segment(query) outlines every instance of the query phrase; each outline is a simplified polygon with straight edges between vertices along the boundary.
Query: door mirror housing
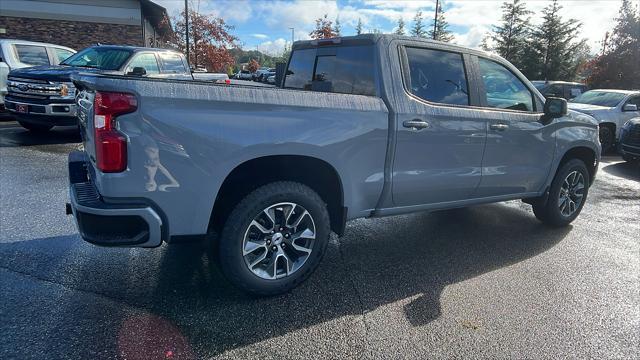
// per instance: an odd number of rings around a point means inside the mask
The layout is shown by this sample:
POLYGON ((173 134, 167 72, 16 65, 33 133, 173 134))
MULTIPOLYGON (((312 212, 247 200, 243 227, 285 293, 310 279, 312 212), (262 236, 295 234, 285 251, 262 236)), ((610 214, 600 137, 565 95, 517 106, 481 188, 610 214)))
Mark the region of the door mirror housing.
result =
POLYGON ((564 98, 552 97, 547 97, 544 106, 544 113, 546 117, 552 118, 556 118, 561 117, 567 114, 568 110, 567 109, 567 102, 564 98))
POLYGON ((140 76, 144 76, 146 75, 146 71, 145 68, 141 67, 134 67, 131 71, 127 73, 127 75, 140 76))
POLYGON ((623 106, 622 111, 627 112, 634 111, 638 111, 638 109, 637 105, 628 103, 623 106))

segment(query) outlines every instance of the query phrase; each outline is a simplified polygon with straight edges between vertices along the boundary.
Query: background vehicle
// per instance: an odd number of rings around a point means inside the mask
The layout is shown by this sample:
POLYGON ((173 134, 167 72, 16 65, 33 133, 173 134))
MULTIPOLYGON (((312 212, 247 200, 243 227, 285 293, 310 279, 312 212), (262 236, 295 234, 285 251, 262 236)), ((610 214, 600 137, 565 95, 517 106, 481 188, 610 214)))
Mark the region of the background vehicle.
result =
POLYGON ((76 52, 75 50, 67 47, 52 44, 9 39, 0 39, 0 110, 4 110, 4 98, 7 93, 7 78, 8 74, 11 70, 34 66, 45 65, 56 65, 76 52))
POLYGON ((536 80, 531 83, 540 91, 543 96, 548 97, 557 97, 564 98, 570 100, 580 95, 588 90, 586 85, 581 83, 574 82, 556 81, 544 81, 536 80))
POLYGON ((274 78, 273 84, 274 82, 275 84, 275 78, 276 72, 275 68, 273 69, 269 69, 269 71, 262 74, 262 78, 259 81, 266 83, 268 82, 268 78, 273 76, 274 78))
POLYGON ((234 77, 237 79, 242 80, 252 80, 254 76, 249 70, 241 70, 236 73, 234 77))
POLYGON ((628 120, 621 129, 620 144, 620 152, 624 160, 629 162, 636 161, 636 162, 640 161, 640 117, 628 120))
POLYGON ((269 68, 265 67, 260 67, 253 75, 253 80, 255 81, 262 82, 266 79, 263 78, 265 74, 269 72, 270 70, 269 68))
POLYGON ((568 105, 569 109, 576 110, 594 117, 599 123, 599 136, 602 146, 603 153, 613 149, 616 143, 620 138, 620 131, 624 123, 629 119, 640 116, 639 108, 640 106, 640 91, 614 90, 598 89, 600 90, 591 90, 584 93, 571 100, 568 105))
POLYGON ((74 213, 82 238, 99 245, 152 247, 186 239, 207 239, 208 230, 220 233, 216 245, 221 268, 231 282, 251 293, 263 295, 279 294, 296 286, 314 271, 326 250, 330 230, 342 235, 347 220, 364 217, 375 217, 517 199, 532 203, 536 218, 553 226, 567 225, 579 215, 596 172, 600 150, 596 122, 591 116, 567 111, 565 99, 543 97, 511 64, 494 55, 449 44, 399 36, 370 34, 352 37, 295 42, 282 88, 227 86, 94 74, 74 74, 74 82, 79 88, 80 124, 85 152, 74 152, 69 157, 71 203, 67 211, 74 213))
MULTIPOLYGON (((77 125, 75 98, 76 94, 75 88, 70 79, 71 74, 78 72, 109 72, 115 74, 181 80, 193 80, 194 78, 183 55, 178 52, 162 49, 122 46, 101 45, 87 48, 63 61, 59 65, 34 67, 13 70, 8 76, 8 94, 6 98, 6 107, 17 116, 20 124, 31 131, 47 131, 57 125, 77 125)), ((197 79, 217 80, 208 73, 196 75, 197 79)))

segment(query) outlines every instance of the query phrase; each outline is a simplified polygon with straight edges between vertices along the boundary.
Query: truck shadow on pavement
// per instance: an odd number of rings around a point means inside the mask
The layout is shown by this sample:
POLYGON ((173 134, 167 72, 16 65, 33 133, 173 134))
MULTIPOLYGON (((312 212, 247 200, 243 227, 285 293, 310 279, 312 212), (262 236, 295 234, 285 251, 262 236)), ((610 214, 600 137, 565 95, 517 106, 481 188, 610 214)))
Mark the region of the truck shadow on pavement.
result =
POLYGON ((41 133, 29 131, 23 128, 16 122, 0 122, 0 147, 18 147, 27 146, 50 145, 55 145, 75 143, 81 142, 80 135, 76 126, 68 127, 54 127, 51 131, 41 133))
POLYGON ((627 179, 632 180, 640 181, 640 162, 634 162, 636 163, 622 161, 624 162, 619 162, 608 165, 603 166, 601 169, 611 175, 627 179))
MULTIPOLYGON (((81 343, 89 354, 98 343, 110 348, 107 352, 120 357, 136 353, 151 358, 165 357, 168 352, 178 357, 206 357, 234 350, 299 330, 317 326, 330 326, 333 330, 323 332, 326 341, 344 345, 346 337, 361 338, 363 330, 357 325, 367 321, 367 314, 385 305, 402 301, 404 315, 411 326, 425 325, 441 315, 440 297, 445 287, 525 260, 545 252, 563 239, 571 228, 554 229, 544 226, 523 206, 497 204, 449 211, 416 214, 379 219, 364 219, 350 222, 345 237, 338 239, 333 237, 321 266, 307 282, 290 293, 277 297, 257 299, 242 294, 227 283, 211 260, 206 246, 202 244, 181 244, 152 249, 109 249, 94 247, 73 236, 0 244, 0 266, 9 269, 17 266, 16 260, 22 257, 27 269, 19 270, 72 289, 99 295, 122 304, 123 308, 133 307, 135 311, 112 312, 111 317, 122 317, 118 327, 91 331, 102 335, 94 340, 87 334, 81 343), (38 252, 47 257, 49 261, 35 260, 38 252)), ((312 345, 314 340, 300 338, 298 346, 312 345)), ((52 339, 51 354, 56 354, 57 343, 52 339)), ((97 328, 110 326, 97 322, 89 325, 97 328)), ((73 307, 67 311, 77 311, 77 305, 72 301, 73 307)))

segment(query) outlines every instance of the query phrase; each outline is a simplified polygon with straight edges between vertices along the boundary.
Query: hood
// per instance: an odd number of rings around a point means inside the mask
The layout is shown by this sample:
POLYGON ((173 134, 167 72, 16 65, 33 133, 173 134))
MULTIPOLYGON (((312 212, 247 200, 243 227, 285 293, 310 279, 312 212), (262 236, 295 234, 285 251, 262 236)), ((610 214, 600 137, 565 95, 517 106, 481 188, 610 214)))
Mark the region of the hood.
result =
POLYGON ((615 109, 614 107, 607 107, 595 105, 578 103, 572 103, 568 102, 568 109, 576 111, 592 116, 598 120, 602 121, 612 116, 615 109))
POLYGON ((102 71, 100 69, 81 67, 63 66, 57 65, 59 66, 41 66, 24 68, 12 70, 9 74, 10 77, 16 77, 28 79, 32 79, 62 82, 69 82, 71 74, 79 72, 89 72, 93 73, 102 71))
POLYGON ((588 104, 578 103, 568 102, 568 105, 567 103, 569 109, 575 110, 583 112, 600 111, 607 111, 612 109, 613 108, 601 106, 588 104))

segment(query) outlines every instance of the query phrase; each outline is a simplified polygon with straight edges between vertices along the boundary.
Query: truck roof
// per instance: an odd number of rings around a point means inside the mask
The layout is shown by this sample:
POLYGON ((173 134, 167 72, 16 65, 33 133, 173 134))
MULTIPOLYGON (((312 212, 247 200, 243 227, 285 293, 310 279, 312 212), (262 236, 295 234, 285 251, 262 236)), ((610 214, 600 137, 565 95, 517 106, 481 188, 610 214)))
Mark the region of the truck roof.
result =
POLYGON ((558 81, 546 80, 548 81, 542 80, 531 80, 532 83, 537 84, 558 84, 575 85, 579 85, 584 86, 585 84, 578 82, 562 81, 558 81))
POLYGON ((142 47, 126 45, 112 45, 96 44, 98 45, 90 46, 94 48, 97 47, 104 48, 125 49, 130 50, 134 52, 144 51, 165 52, 169 52, 174 53, 181 54, 180 52, 175 50, 169 49, 158 48, 146 47, 142 47))
POLYGON ((0 45, 2 44, 23 45, 30 45, 41 46, 54 47, 69 50, 75 52, 77 51, 73 49, 68 47, 56 44, 40 42, 29 41, 17 39, 0 39, 0 45))
POLYGON ((458 50, 465 53, 472 53, 482 55, 488 57, 500 57, 492 53, 477 49, 449 43, 442 42, 425 38, 391 34, 361 34, 361 35, 337 37, 333 38, 325 39, 306 40, 293 42, 293 50, 327 45, 329 46, 333 45, 337 46, 342 45, 357 45, 374 44, 381 40, 389 42, 393 40, 407 40, 415 42, 421 42, 427 44, 436 44, 458 50))
POLYGON ((632 94, 640 92, 640 90, 631 90, 613 89, 594 89, 589 91, 596 92, 607 92, 627 94, 632 94))

